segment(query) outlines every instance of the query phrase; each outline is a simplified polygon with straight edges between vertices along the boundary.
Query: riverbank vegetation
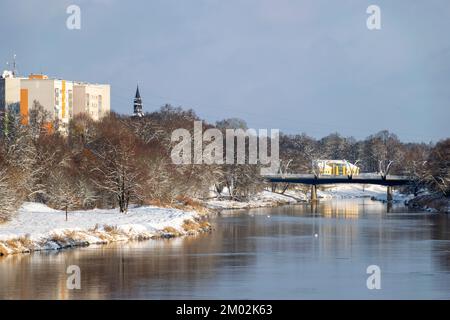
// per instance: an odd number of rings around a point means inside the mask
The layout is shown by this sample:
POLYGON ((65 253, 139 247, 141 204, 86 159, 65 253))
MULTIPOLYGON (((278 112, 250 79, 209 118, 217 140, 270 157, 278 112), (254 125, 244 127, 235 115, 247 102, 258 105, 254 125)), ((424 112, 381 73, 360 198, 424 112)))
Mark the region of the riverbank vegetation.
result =
MULTIPOLYGON (((24 201, 41 203, 66 212, 99 208, 116 208, 121 212, 127 212, 131 203, 136 205, 181 206, 195 205, 199 211, 202 205, 192 199, 208 199, 213 189, 217 198, 244 202, 267 187, 282 194, 289 190, 289 185, 265 185, 260 176, 259 165, 197 165, 193 164, 173 165, 170 155, 174 143, 170 137, 175 129, 183 128, 193 132, 193 121, 201 119, 191 110, 185 110, 167 105, 155 112, 147 114, 141 119, 112 113, 98 122, 94 122, 86 115, 75 116, 68 126, 66 136, 57 129, 59 124, 52 121, 37 101, 30 113, 28 124, 24 125, 22 119, 9 115, 1 118, 0 157, 0 221, 6 221, 24 201)), ((435 145, 431 143, 403 143, 392 132, 382 131, 361 140, 342 136, 337 133, 318 139, 302 134, 292 135, 280 134, 280 172, 285 173, 305 173, 312 172, 311 164, 313 159, 326 158, 347 160, 360 166, 363 172, 373 172, 408 175, 415 183, 408 191, 418 194, 420 190, 427 189, 438 196, 445 197, 450 196, 450 139, 439 142, 435 145)), ((245 121, 237 119, 227 119, 213 124, 203 125, 203 130, 215 127, 220 130, 247 128, 245 121)))
POLYGON ((52 209, 45 205, 37 203, 25 203, 20 208, 12 220, 8 223, 0 225, 0 256, 21 253, 46 250, 57 250, 70 247, 87 246, 93 244, 106 244, 114 242, 123 242, 135 240, 142 240, 194 235, 209 232, 212 228, 205 215, 200 214, 196 211, 181 210, 172 208, 161 208, 152 206, 130 207, 126 215, 120 214, 114 209, 79 210, 70 212, 70 218, 66 220, 64 211, 52 209))

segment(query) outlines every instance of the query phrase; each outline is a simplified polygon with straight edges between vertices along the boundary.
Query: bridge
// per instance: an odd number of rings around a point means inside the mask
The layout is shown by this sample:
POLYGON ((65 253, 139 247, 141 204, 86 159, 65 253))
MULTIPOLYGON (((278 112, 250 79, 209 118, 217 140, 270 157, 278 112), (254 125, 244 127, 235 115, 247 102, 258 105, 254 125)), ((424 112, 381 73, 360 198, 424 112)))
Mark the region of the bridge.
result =
POLYGON ((362 174, 355 176, 345 176, 323 175, 318 176, 311 174, 278 174, 276 175, 266 175, 262 177, 267 181, 273 183, 294 183, 311 185, 311 200, 317 200, 317 185, 336 184, 372 184, 386 186, 387 188, 387 200, 392 202, 392 193, 393 187, 410 184, 411 180, 409 177, 405 176, 388 175, 384 178, 378 174, 362 174))

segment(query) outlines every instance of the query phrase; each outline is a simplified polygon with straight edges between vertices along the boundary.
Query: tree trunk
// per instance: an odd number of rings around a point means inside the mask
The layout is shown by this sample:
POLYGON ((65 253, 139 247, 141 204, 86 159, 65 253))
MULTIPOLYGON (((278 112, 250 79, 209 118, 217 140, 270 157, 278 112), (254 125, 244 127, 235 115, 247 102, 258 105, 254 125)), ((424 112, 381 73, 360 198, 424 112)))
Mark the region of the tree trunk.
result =
POLYGON ((124 211, 124 201, 123 194, 122 194, 118 196, 118 199, 119 209, 122 214, 124 211))

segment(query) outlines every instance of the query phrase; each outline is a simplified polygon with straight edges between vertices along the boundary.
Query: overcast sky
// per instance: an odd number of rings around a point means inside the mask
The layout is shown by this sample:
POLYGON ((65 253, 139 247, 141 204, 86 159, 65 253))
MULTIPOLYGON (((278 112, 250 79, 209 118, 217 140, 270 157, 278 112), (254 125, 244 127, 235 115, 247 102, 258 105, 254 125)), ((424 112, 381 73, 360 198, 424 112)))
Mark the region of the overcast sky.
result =
POLYGON ((106 0, 0 0, 0 59, 2 70, 15 52, 18 57, 19 72, 24 75, 40 72, 60 78, 112 84, 112 109, 121 113, 131 113, 136 84, 140 86, 145 111, 157 110, 164 103, 191 108, 210 122, 229 117, 243 117, 251 128, 277 128, 288 133, 306 133, 319 138, 334 131, 361 139, 384 128, 393 131, 404 141, 435 141, 450 136, 450 0, 371 0, 144 0, 140 1, 106 0), (382 30, 370 31, 366 28, 367 8, 371 3, 381 6, 382 30), (72 3, 81 7, 81 30, 68 30, 66 9, 72 3))

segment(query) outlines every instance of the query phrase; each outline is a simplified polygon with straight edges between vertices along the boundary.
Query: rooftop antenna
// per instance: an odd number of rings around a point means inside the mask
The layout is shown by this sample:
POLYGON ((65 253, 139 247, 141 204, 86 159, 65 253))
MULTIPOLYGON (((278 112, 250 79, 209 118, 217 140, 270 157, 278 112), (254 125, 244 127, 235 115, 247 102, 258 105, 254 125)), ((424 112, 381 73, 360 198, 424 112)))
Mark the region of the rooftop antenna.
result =
POLYGON ((16 61, 16 54, 14 54, 13 57, 13 68, 12 73, 13 71, 13 76, 15 77, 17 76, 16 61))

